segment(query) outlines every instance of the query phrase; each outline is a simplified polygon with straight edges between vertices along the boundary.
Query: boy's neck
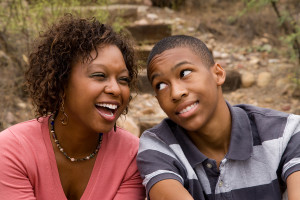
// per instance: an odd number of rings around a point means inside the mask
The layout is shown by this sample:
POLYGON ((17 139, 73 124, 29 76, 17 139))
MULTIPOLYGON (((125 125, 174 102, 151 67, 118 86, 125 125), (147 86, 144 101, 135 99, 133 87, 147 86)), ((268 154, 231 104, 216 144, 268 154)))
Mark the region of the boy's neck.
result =
POLYGON ((218 164, 224 157, 228 151, 230 142, 231 130, 231 115, 228 107, 224 99, 223 99, 218 110, 215 112, 217 113, 216 117, 212 119, 208 125, 202 129, 196 132, 188 132, 189 136, 197 148, 205 155, 209 158, 216 160, 218 164))

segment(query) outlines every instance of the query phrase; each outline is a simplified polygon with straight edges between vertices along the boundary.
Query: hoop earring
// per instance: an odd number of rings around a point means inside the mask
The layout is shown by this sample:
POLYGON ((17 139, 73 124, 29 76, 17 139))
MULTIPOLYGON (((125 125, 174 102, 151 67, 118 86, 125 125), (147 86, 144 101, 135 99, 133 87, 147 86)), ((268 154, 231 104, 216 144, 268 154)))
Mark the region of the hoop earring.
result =
POLYGON ((68 116, 64 111, 64 99, 62 99, 61 108, 60 109, 62 113, 62 117, 60 119, 62 125, 65 126, 68 124, 68 116))

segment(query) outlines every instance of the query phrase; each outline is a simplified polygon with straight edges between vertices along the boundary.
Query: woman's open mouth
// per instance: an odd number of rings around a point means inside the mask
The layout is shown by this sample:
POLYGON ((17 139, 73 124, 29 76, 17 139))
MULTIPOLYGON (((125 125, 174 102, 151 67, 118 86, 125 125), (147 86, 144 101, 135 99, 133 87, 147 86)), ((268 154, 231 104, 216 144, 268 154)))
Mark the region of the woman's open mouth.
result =
POLYGON ((115 114, 117 110, 118 106, 119 105, 114 104, 104 103, 99 103, 95 105, 100 115, 107 120, 111 121, 115 119, 115 114))

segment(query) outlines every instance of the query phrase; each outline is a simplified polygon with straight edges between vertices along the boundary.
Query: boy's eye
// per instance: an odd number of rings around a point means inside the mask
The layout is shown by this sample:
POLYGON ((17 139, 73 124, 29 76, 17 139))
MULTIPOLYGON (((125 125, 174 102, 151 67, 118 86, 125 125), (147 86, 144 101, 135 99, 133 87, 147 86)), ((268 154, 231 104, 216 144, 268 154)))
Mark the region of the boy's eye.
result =
POLYGON ((191 73, 193 71, 189 70, 183 70, 180 72, 180 76, 181 78, 191 73))
POLYGON ((159 83, 156 85, 156 89, 159 90, 160 90, 164 89, 167 85, 164 83, 159 83))

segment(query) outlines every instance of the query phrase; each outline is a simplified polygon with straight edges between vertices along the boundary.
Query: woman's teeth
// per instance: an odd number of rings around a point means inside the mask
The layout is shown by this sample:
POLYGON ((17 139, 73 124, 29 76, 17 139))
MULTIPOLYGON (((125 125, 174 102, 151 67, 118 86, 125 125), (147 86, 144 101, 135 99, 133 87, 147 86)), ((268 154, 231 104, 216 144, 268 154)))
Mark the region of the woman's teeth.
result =
POLYGON ((110 114, 105 114, 105 113, 103 114, 109 117, 112 117, 113 115, 113 114, 110 110, 110 114))
POLYGON ((117 109, 118 106, 113 104, 107 104, 101 103, 99 104, 95 104, 98 106, 105 107, 113 110, 117 109))
POLYGON ((181 114, 189 111, 199 103, 197 102, 193 104, 180 111, 179 114, 181 114))

